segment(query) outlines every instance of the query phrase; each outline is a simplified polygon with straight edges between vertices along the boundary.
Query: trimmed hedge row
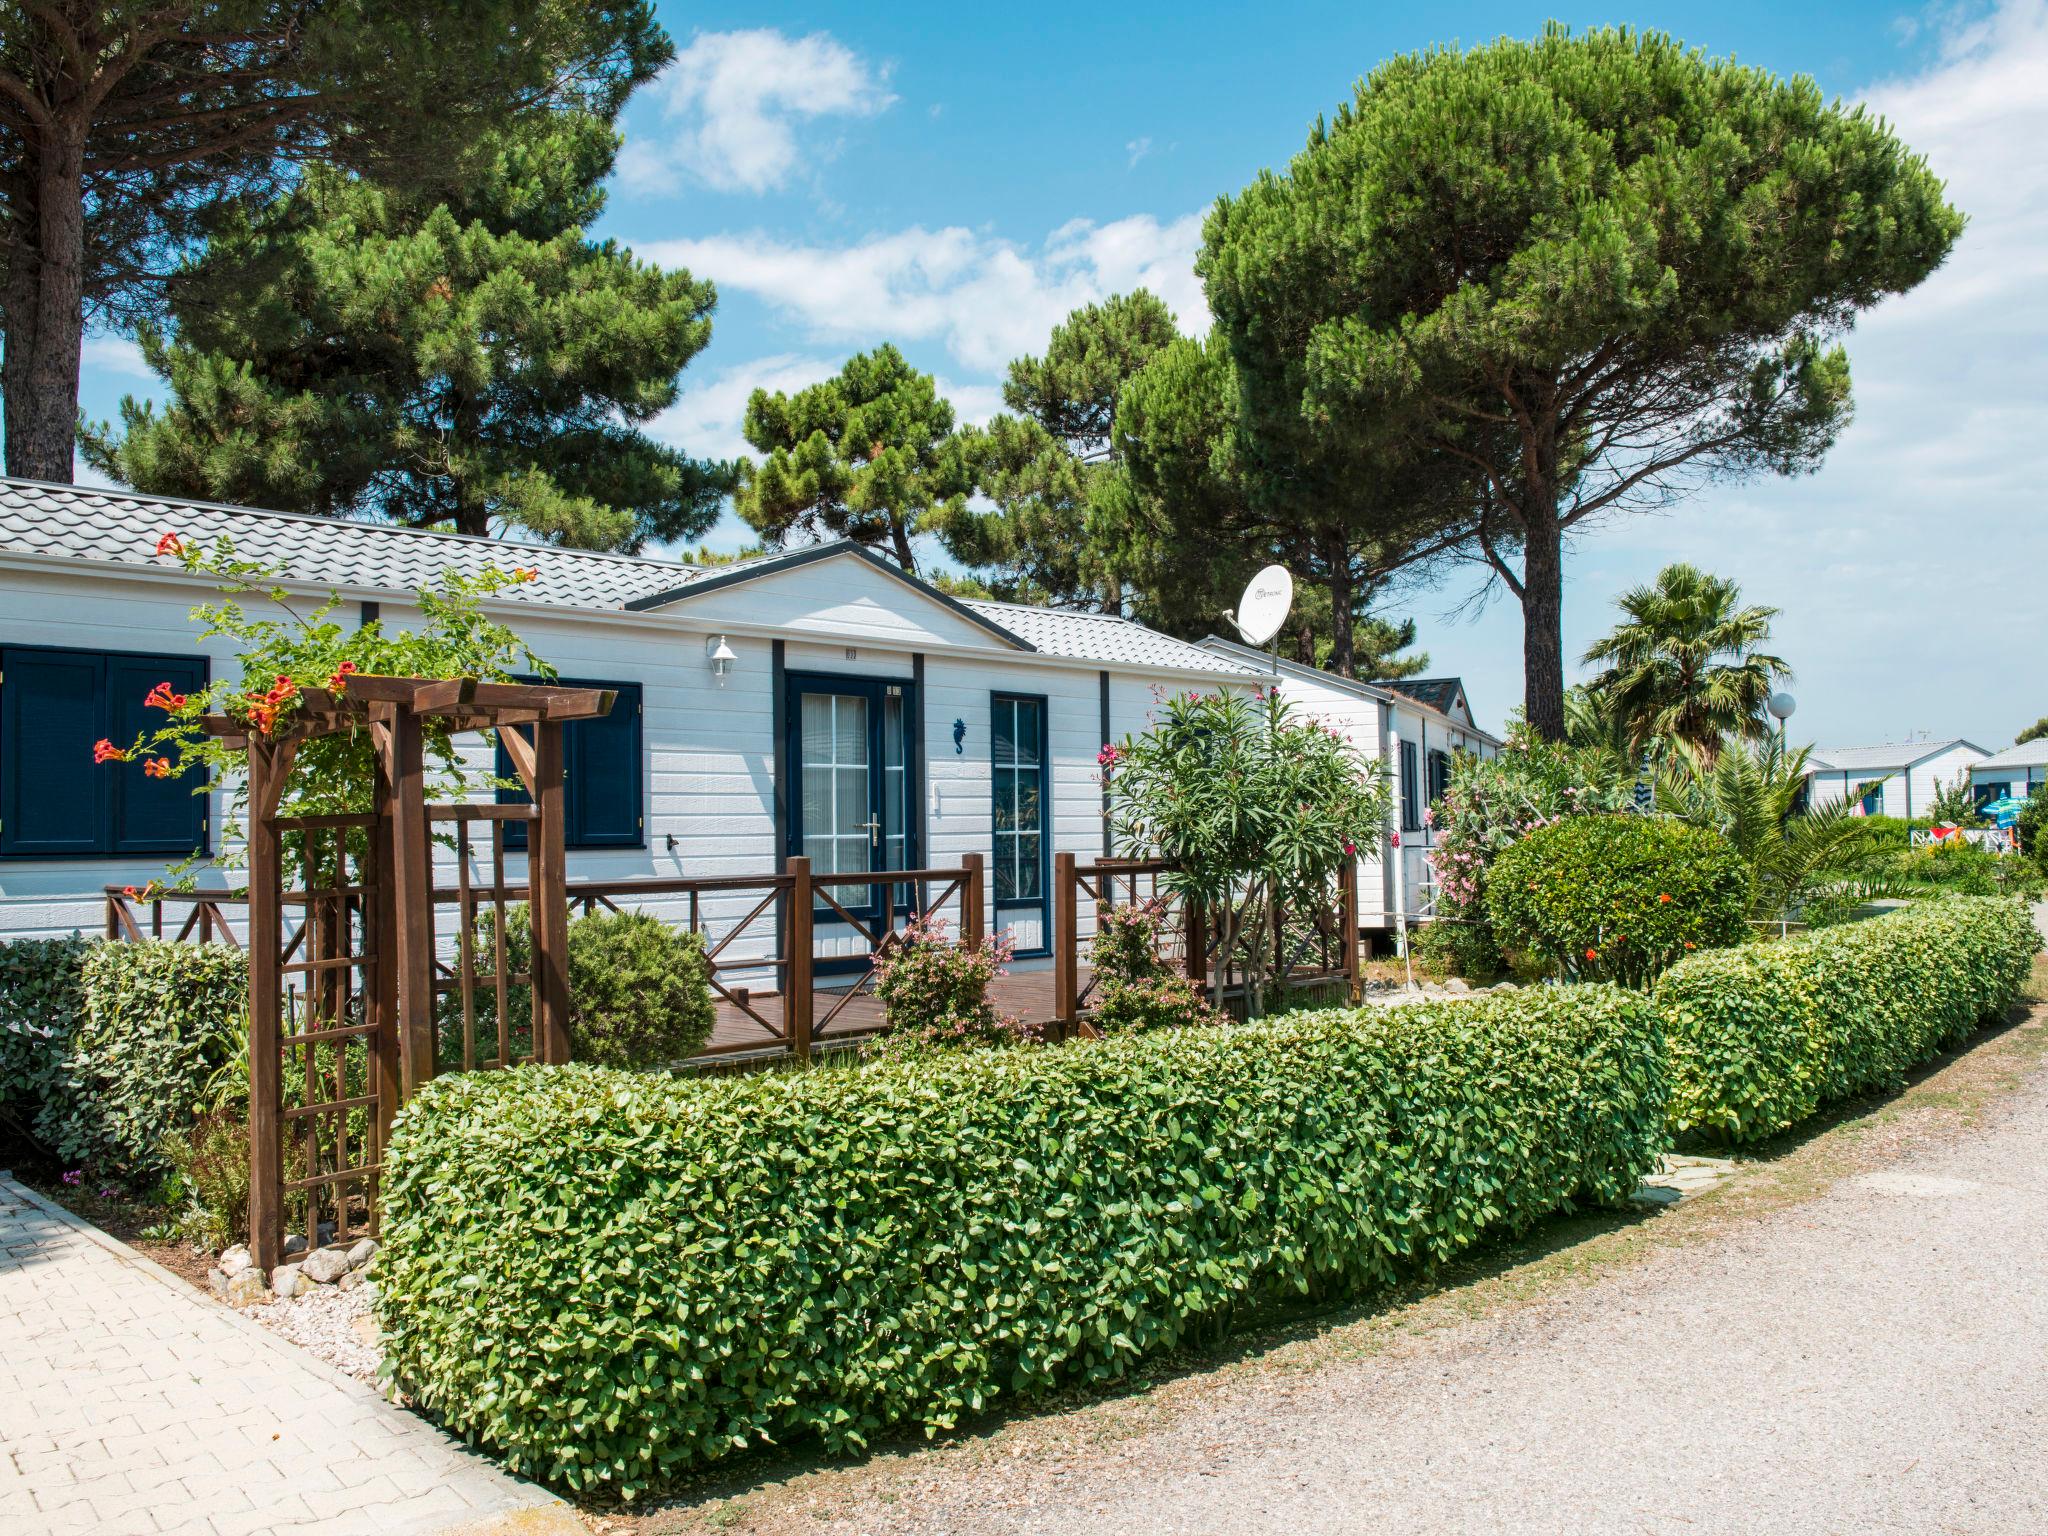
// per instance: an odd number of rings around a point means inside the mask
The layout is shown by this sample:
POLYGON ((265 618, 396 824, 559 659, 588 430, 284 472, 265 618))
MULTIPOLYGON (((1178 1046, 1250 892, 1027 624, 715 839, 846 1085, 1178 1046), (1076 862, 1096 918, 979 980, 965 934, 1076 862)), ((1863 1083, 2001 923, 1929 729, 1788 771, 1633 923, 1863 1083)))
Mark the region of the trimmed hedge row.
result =
POLYGON ((1776 942, 1696 955, 1665 972, 1652 993, 1668 1038, 1672 1077, 1671 1125, 1674 1131, 1703 1130, 1740 1142, 1773 1135, 1843 1097, 1899 1086, 1908 1071, 2016 1002, 2041 941, 2024 904, 2010 898, 1957 897, 1922 903, 1881 917, 1776 942))
POLYGON ((1268 1022, 815 1073, 663 1080, 576 1066, 445 1077, 430 1084, 400 1115, 390 1153, 377 1305, 390 1373, 413 1400, 529 1476, 630 1494, 758 1442, 815 1434, 832 1450, 858 1447, 892 1424, 950 1427, 961 1415, 1065 1381, 1105 1381, 1251 1304, 1356 1292, 1579 1201, 1620 1201, 1662 1149, 1667 1088, 1654 1008, 1640 993, 1593 986, 1534 989, 1444 1005, 1298 1015, 1268 1022))
POLYGON ((154 1180, 170 1170, 162 1145, 167 1135, 188 1128, 217 1076, 246 1056, 247 957, 232 946, 165 942, 109 943, 75 937, 0 943, 0 1101, 9 1120, 57 1158, 107 1176, 154 1180))

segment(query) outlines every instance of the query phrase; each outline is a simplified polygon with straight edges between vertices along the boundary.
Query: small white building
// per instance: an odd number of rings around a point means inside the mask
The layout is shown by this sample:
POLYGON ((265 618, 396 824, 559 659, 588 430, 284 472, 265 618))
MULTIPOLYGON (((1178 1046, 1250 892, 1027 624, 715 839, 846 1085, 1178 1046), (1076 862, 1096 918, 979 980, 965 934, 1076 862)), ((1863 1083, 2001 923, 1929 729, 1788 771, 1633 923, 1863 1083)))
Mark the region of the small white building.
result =
POLYGON ((1971 768, 1971 778, 1977 802, 1982 805, 2006 795, 2023 800, 2029 797, 2037 787, 2048 783, 2048 736, 2013 746, 1983 759, 1971 768))
MULTIPOLYGON (((533 570, 485 604, 566 680, 618 691, 611 715, 568 727, 566 821, 570 880, 743 877, 771 873, 799 853, 819 872, 860 876, 835 886, 840 906, 861 915, 883 904, 887 869, 956 868, 967 853, 986 860, 984 907, 992 928, 1010 930, 1024 958, 1047 953, 1054 854, 1095 861, 1109 846, 1097 757, 1104 743, 1144 730, 1160 691, 1252 685, 1256 667, 1119 618, 954 599, 859 545, 838 541, 711 568, 75 487, 0 479, 0 938, 99 930, 107 886, 143 885, 195 850, 218 852, 224 806, 128 765, 94 766, 94 741, 130 742, 151 719, 142 700, 159 681, 182 693, 240 669, 228 641, 201 641, 190 610, 219 596, 212 581, 155 552, 165 532, 208 544, 227 535, 239 557, 279 569, 278 585, 303 609, 335 593, 338 623, 416 623, 415 593, 448 571, 533 570)), ((852 943, 836 910, 817 909, 819 948, 852 943)), ((740 912, 755 896, 709 898, 740 912)), ((453 854, 442 850, 440 880, 452 877, 453 854)))
POLYGON ((1425 814, 1448 786, 1453 757, 1460 752, 1488 758, 1498 753, 1502 741, 1476 724, 1462 680, 1452 676, 1366 683, 1283 659, 1214 635, 1202 643, 1217 655, 1275 675, 1283 699, 1339 731, 1366 760, 1386 765, 1396 791, 1385 842, 1399 857, 1383 858, 1377 851, 1360 859, 1361 928, 1392 933, 1398 925, 1427 921, 1433 910, 1434 882, 1429 861, 1435 835, 1425 814))
POLYGON ((1808 804, 1817 807, 1846 800, 1860 804, 1863 814, 1909 819, 1927 814, 1938 784, 1946 788, 1968 777, 1987 754, 1983 748, 1963 738, 1942 741, 1924 740, 1869 746, 1812 748, 1807 759, 1808 804))

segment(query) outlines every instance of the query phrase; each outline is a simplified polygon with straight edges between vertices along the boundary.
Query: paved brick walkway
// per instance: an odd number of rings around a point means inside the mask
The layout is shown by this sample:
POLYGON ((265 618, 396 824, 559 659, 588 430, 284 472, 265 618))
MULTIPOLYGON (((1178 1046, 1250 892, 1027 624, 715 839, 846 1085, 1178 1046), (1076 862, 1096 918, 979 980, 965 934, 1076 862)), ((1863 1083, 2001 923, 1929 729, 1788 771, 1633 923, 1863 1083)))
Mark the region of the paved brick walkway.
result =
POLYGON ((327 1520, 331 1531, 403 1536, 452 1531, 516 1531, 528 1536, 580 1533, 583 1525, 551 1494, 512 1479, 434 1428, 229 1309, 196 1294, 176 1277, 0 1175, 0 1530, 9 1535, 251 1536, 327 1520))

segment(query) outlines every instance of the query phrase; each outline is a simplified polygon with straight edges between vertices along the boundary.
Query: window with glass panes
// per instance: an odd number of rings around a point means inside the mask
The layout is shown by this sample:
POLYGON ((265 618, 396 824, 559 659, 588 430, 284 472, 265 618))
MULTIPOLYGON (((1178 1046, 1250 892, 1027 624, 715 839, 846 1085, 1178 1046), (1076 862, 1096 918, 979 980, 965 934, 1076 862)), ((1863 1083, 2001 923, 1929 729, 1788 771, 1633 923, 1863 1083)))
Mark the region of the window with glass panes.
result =
POLYGON ((992 698, 993 870, 996 902, 1040 903, 1045 891, 1044 859, 1047 804, 1047 771, 1045 741, 1045 701, 1041 698, 997 694, 992 698))

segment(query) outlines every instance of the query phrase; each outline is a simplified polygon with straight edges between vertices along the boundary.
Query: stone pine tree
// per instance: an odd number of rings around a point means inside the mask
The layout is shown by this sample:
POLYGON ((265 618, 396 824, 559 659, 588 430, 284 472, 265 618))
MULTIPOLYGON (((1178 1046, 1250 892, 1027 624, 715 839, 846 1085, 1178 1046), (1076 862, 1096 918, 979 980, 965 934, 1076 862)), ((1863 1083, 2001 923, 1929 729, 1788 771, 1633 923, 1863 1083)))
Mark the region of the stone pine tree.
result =
POLYGON ((892 344, 852 357, 835 377, 792 393, 754 391, 742 425, 746 440, 765 457, 744 467, 733 501, 738 514, 765 540, 779 545, 823 538, 847 538, 886 551, 908 573, 918 570, 912 537, 956 513, 972 488, 971 472, 951 443, 955 415, 931 376, 912 368, 892 344))
POLYGON ((87 320, 119 330, 160 312, 168 280, 212 218, 228 207, 265 202, 292 184, 305 163, 328 162, 390 182, 445 183, 475 137, 532 113, 571 107, 607 118, 673 51, 645 0, 248 0, 43 0, 0 6, 0 313, 7 472, 56 481, 71 480, 82 338, 87 320))
POLYGON ((1002 393, 1009 411, 956 434, 953 449, 991 509, 959 503, 933 525, 950 555, 982 572, 987 588, 1006 598, 1118 612, 1124 607, 1124 583, 1099 524, 1107 508, 1125 493, 1113 429, 1118 397, 1126 381, 1179 335, 1172 314, 1154 294, 1140 290, 1076 309, 1053 331, 1043 355, 1020 358, 1010 365, 1002 393))
POLYGON ((1398 57, 1375 70, 1281 175, 1268 173, 1211 212, 1198 265, 1218 327, 1245 374, 1300 387, 1250 424, 1256 437, 1292 417, 1377 442, 1470 484, 1470 544, 1522 603, 1527 722, 1547 739, 1563 735, 1562 550, 1566 534, 1600 516, 1666 503, 1709 480, 1814 469, 1850 414, 1849 366, 1838 340, 1860 310, 1916 285, 1943 261, 1964 225, 1935 176, 1875 116, 1825 100, 1810 79, 1786 80, 1686 49, 1662 35, 1549 28, 1539 39, 1398 57))
POLYGON ((1221 613, 1235 602, 1247 577, 1268 562, 1284 563, 1297 577, 1297 600, 1283 641, 1293 659, 1347 676, 1394 678, 1420 670, 1427 658, 1401 654, 1414 640, 1414 625, 1373 617, 1369 607, 1385 593, 1394 567, 1419 559, 1411 543, 1392 558, 1365 520, 1367 512, 1393 517, 1392 497, 1407 497, 1401 515, 1418 521, 1430 516, 1435 492, 1359 455, 1348 481, 1327 471, 1349 451, 1308 431, 1284 446, 1242 430, 1247 408, 1242 378, 1220 336, 1175 340, 1127 383, 1113 429, 1123 471, 1102 498, 1090 531, 1106 562, 1124 575, 1134 615, 1171 633, 1194 637, 1229 628, 1221 613))
POLYGON ((602 118, 566 115, 531 121, 478 144, 456 191, 444 200, 315 165, 295 192, 220 228, 178 283, 172 334, 143 329, 144 356, 172 388, 165 409, 124 401, 122 436, 88 430, 84 450, 95 467, 140 489, 474 534, 521 534, 568 546, 632 552, 648 541, 698 538, 716 519, 731 473, 650 439, 640 427, 677 398, 677 374, 710 338, 711 284, 647 264, 583 231, 598 215, 617 140, 602 118))

